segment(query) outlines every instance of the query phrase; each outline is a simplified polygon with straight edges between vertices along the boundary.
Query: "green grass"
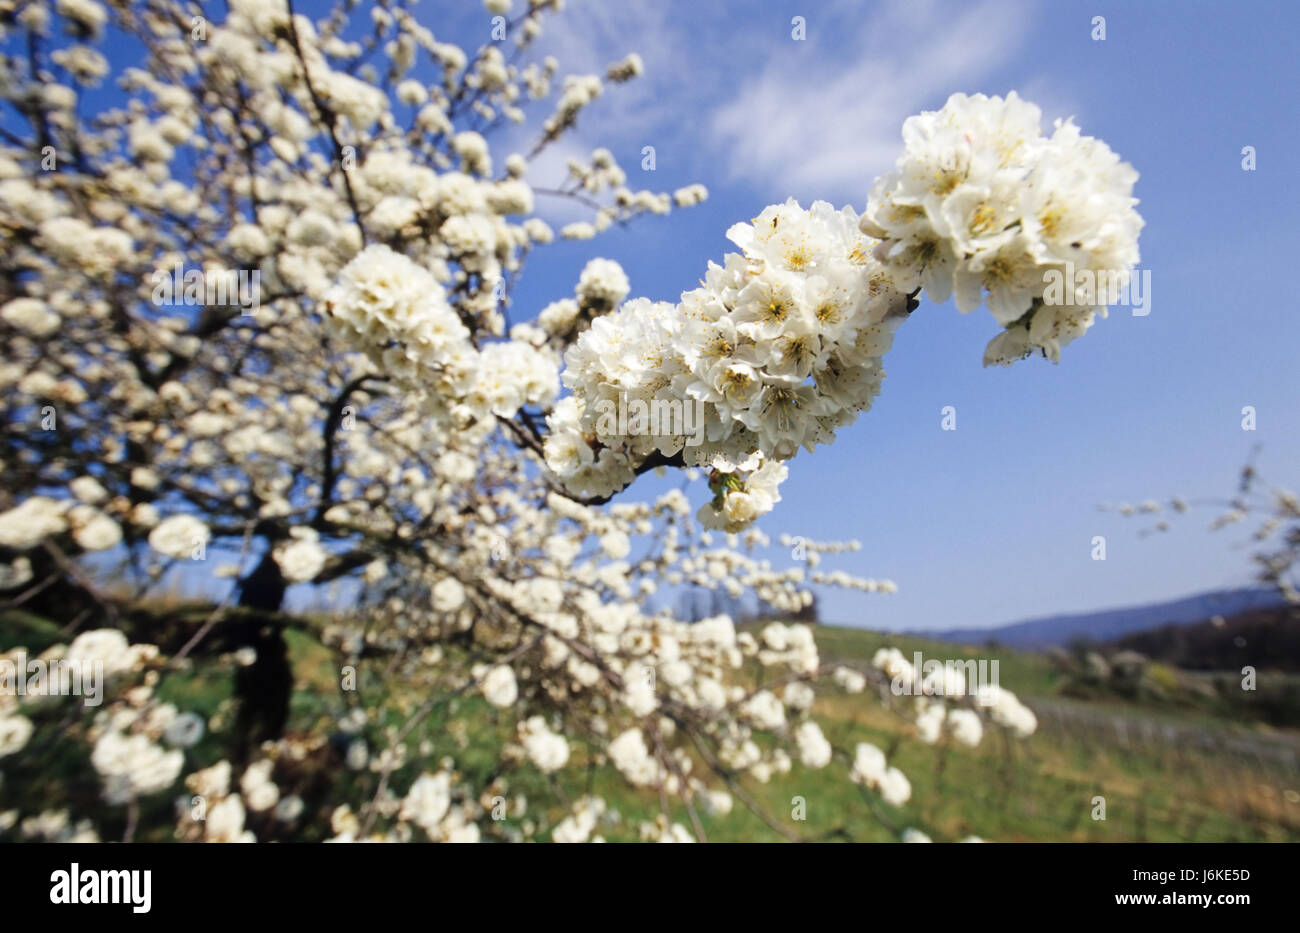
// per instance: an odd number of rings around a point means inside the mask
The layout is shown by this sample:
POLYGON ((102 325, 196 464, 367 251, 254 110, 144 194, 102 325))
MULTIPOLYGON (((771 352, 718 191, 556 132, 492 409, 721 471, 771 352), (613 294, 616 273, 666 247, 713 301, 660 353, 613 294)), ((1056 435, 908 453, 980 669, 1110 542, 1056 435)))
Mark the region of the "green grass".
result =
MULTIPOLYGON (((806 839, 891 840, 903 826, 916 826, 941 841, 976 835, 989 840, 1118 841, 1300 841, 1300 781, 1293 762, 1269 757, 1274 750, 1299 741, 1295 732, 1269 730, 1237 717, 1224 704, 1202 707, 1103 696, 1077 700, 1060 695, 1069 680, 1059 664, 1044 656, 987 647, 964 648, 911 637, 822 626, 816 630, 823 660, 868 663, 877 649, 887 645, 928 658, 998 658, 1000 682, 1031 705, 1058 712, 1040 716, 1040 731, 1025 741, 1008 740, 992 729, 978 748, 923 745, 911 737, 912 725, 869 695, 847 695, 829 685, 819 691, 816 716, 835 747, 850 750, 863 740, 879 745, 912 781, 912 801, 892 809, 849 781, 845 760, 814 772, 799 765, 765 785, 747 779, 742 786, 780 828, 806 839), (1105 797, 1106 820, 1091 818, 1097 796, 1105 797), (1178 730, 1176 740, 1159 738, 1167 728, 1178 730), (793 819, 798 797, 806 819, 793 819), (1129 732, 1122 736, 1112 725, 1118 718, 1129 732)), ((630 788, 609 765, 591 765, 577 742, 568 768, 554 779, 523 769, 500 772, 499 749, 514 736, 515 716, 468 696, 434 709, 407 739, 408 763, 394 772, 390 786, 400 795, 421 770, 435 770, 442 756, 453 756, 464 783, 490 796, 527 797, 527 811, 501 824, 512 828, 531 820, 545 839, 570 802, 585 793, 600 794, 622 818, 597 830, 610 841, 637 839, 639 824, 659 813, 658 794, 630 788)), ((344 800, 358 811, 374 793, 375 774, 350 772, 340 763, 348 738, 337 733, 336 720, 344 710, 337 656, 307 631, 286 632, 295 678, 289 735, 328 737, 286 770, 291 787, 321 816, 344 800)), ((48 740, 6 761, 0 810, 17 805, 25 816, 54 806, 71 806, 74 814, 95 808, 96 783, 83 745, 48 740)), ((212 732, 188 755, 187 772, 226 756, 233 713, 230 667, 216 660, 199 660, 190 671, 165 676, 158 697, 209 718, 212 732)), ((410 688, 408 679, 374 661, 358 671, 358 689, 376 715, 366 729, 376 753, 427 697, 410 688)), ((710 841, 777 841, 784 837, 737 800, 730 815, 700 816, 710 841)), ((12 613, 4 618, 2 646, 22 644, 35 651, 57 640, 57 628, 39 618, 18 618, 12 613)), ((163 842, 172 837, 171 799, 164 795, 147 806, 137 838, 163 842)), ((680 804, 672 818, 689 826, 689 818, 680 804)), ((325 834, 319 829, 293 838, 311 841, 325 834)), ((106 836, 117 830, 116 815, 108 820, 106 836)), ((66 732, 73 736, 85 726, 73 723, 66 732)))

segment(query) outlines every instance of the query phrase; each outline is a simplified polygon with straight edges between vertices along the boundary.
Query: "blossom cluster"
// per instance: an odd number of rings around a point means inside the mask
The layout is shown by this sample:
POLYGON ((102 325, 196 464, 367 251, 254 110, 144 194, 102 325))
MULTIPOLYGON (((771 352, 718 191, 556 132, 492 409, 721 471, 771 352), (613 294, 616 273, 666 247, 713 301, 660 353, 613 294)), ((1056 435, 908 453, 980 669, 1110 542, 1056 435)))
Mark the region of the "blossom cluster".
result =
MULTIPOLYGON (((140 799, 165 792, 175 785, 183 769, 186 750, 195 745, 205 733, 205 720, 196 714, 182 711, 155 696, 159 650, 152 644, 131 644, 122 632, 115 629, 97 629, 80 634, 68 644, 55 644, 38 655, 41 662, 75 667, 86 677, 92 669, 101 672, 112 698, 107 705, 96 711, 86 734, 93 744, 88 760, 101 781, 101 798, 110 806, 135 805, 140 799)), ((70 718, 52 679, 45 693, 26 695, 27 708, 20 711, 10 683, 0 692, 0 758, 20 752, 40 729, 62 731, 70 718)), ((48 810, 22 821, 23 836, 54 841, 100 841, 90 821, 71 823, 67 810, 48 810)), ((10 665, 27 653, 19 647, 0 656, 0 661, 10 665)), ((12 822, 13 813, 0 813, 0 825, 12 822)), ((40 741, 49 741, 48 733, 40 741)))
POLYGON ((424 402, 426 412, 451 426, 462 427, 491 420, 492 415, 510 419, 524 405, 548 406, 558 390, 557 367, 548 355, 518 341, 489 343, 481 352, 471 342, 471 334, 445 300, 443 289, 431 274, 406 257, 381 244, 365 248, 341 271, 338 284, 326 295, 326 310, 334 331, 350 346, 366 354, 379 376, 395 381, 424 402))
POLYGON ((875 181, 861 223, 862 231, 882 241, 877 249, 895 287, 907 293, 923 287, 928 298, 941 303, 954 296, 959 310, 968 313, 984 303, 1004 329, 987 347, 984 363, 1007 365, 1036 351, 1056 361, 1061 347, 1086 332, 1098 314, 1106 316, 1106 300, 1095 287, 1096 275, 1075 276, 1074 272, 1101 273, 1122 286, 1139 259, 1138 236, 1143 224, 1131 192, 1138 172, 1118 158, 1103 141, 1082 135, 1072 121, 1058 121, 1051 136, 1042 135, 1040 109, 1011 92, 1005 97, 953 94, 941 110, 908 117, 903 126, 904 149, 894 169, 875 181), (1053 273, 1068 293, 1051 294, 1053 273))
POLYGON ((701 287, 684 293, 677 304, 636 299, 593 321, 565 353, 564 384, 574 393, 561 401, 547 423, 546 462, 562 484, 579 495, 607 496, 627 485, 653 455, 711 469, 712 500, 698 516, 709 527, 737 531, 774 506, 786 469, 781 462, 834 440, 835 433, 871 406, 885 376, 880 362, 907 307, 907 298, 892 287, 851 207, 838 211, 820 200, 805 210, 792 199, 728 230, 728 238, 743 250, 710 265, 701 287), (704 416, 704 441, 696 445, 682 423, 659 432, 614 434, 600 416, 602 402, 627 404, 630 399, 669 412, 699 404, 704 416))
POLYGON ((880 648, 872 659, 872 666, 885 674, 894 693, 913 697, 909 712, 918 738, 927 744, 933 744, 946 734, 961 745, 977 746, 984 735, 984 717, 1021 737, 1032 735, 1037 729, 1037 717, 1015 694, 996 682, 972 682, 965 664, 950 663, 938 664, 929 671, 920 670, 896 648, 880 648))
POLYGON ((1037 350, 1057 361, 1060 347, 1084 332, 1107 304, 1095 281, 1123 286, 1138 259, 1137 240, 1142 224, 1131 193, 1137 174, 1103 143, 1060 121, 1051 137, 1041 136, 1039 109, 1010 93, 1007 98, 954 95, 942 110, 908 118, 898 166, 873 185, 864 215, 817 201, 806 211, 792 199, 728 230, 728 238, 743 250, 709 266, 700 288, 685 292, 676 303, 635 299, 592 321, 565 353, 562 381, 573 392, 558 403, 548 420, 545 461, 560 484, 577 496, 607 499, 657 462, 709 467, 711 498, 698 515, 706 526, 735 532, 773 508, 790 458, 833 441, 880 393, 884 372, 881 360, 919 291, 941 303, 954 295, 962 312, 986 303, 1005 330, 989 344, 984 362, 1008 364, 1037 350), (630 401, 669 414, 699 404, 704 423, 703 440, 686 429, 686 418, 649 425, 615 423, 605 413, 630 401), (1075 271, 1090 273, 1076 285, 1075 271))

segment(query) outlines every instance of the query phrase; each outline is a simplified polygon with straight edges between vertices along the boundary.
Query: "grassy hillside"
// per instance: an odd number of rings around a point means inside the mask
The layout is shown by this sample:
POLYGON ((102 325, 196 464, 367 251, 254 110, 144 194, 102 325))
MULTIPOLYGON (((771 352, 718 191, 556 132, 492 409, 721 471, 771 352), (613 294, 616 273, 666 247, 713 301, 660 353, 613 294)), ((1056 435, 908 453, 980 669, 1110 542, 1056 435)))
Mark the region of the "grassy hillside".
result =
MULTIPOLYGON (((901 744, 899 763, 914 784, 913 801, 902 814, 938 837, 959 838, 969 832, 988 839, 1123 841, 1300 840, 1300 732, 1273 729, 1244 717, 1240 700, 1235 706, 1197 692, 1168 687, 1163 694, 1138 691, 1131 697, 1100 688, 1089 698, 1077 698, 1077 673, 1065 657, 968 647, 857 630, 822 627, 817 634, 825 658, 868 659, 880 646, 893 645, 909 656, 919 650, 925 658, 998 658, 1001 683, 1036 710, 1040 728, 1031 739, 1006 745, 990 735, 978 749, 924 747, 913 741, 901 744), (1092 820, 1093 797, 1106 797, 1106 821, 1092 820)), ((888 742, 909 732, 907 724, 856 697, 830 697, 819 705, 848 741, 888 742)), ((1195 675, 1166 671, 1178 684, 1195 675)))
MULTIPOLYGON (((991 730, 980 747, 926 746, 911 738, 912 725, 868 696, 845 694, 831 687, 819 692, 817 714, 833 744, 851 749, 859 741, 875 742, 907 774, 913 785, 913 800, 901 809, 890 808, 848 781, 846 761, 816 772, 799 766, 765 785, 746 780, 741 788, 770 815, 771 826, 737 801, 730 815, 702 817, 710 841, 777 841, 786 833, 822 840, 891 840, 904 827, 917 826, 940 841, 975 835, 991 840, 1164 841, 1300 841, 1300 733, 1249 723, 1221 704, 1181 702, 1139 691, 1128 697, 1107 689, 1079 695, 1077 673, 1058 658, 990 648, 971 648, 846 628, 820 627, 817 636, 824 660, 868 662, 878 648, 887 645, 935 659, 998 658, 1000 682, 1036 710, 1041 727, 1028 741, 1006 741, 991 730), (1106 820, 1091 818, 1098 795, 1106 799, 1106 820), (806 820, 791 818, 800 797, 806 820)), ((513 716, 466 697, 433 711, 407 739, 412 759, 418 749, 434 755, 454 754, 464 777, 475 787, 499 787, 496 750, 513 732, 513 716)), ((600 793, 621 817, 598 830, 609 840, 636 839, 640 822, 658 812, 657 795, 633 790, 605 763, 584 761, 577 753, 557 786, 538 776, 508 775, 504 795, 536 801, 600 793)), ((0 810, 16 806, 26 815, 55 805, 92 806, 97 784, 85 756, 52 747, 32 756, 17 772, 11 759, 0 792, 0 810), (56 793, 40 775, 52 772, 67 778, 56 793)), ((290 734, 329 731, 343 710, 336 656, 306 632, 290 630, 288 638, 295 679, 290 734)), ((210 718, 212 730, 190 758, 203 766, 225 757, 232 710, 229 666, 200 659, 189 673, 166 678, 160 696, 210 718)), ((341 764, 348 737, 337 734, 292 767, 293 789, 312 807, 336 804, 341 793, 357 810, 372 794, 374 775, 350 772, 341 764)), ((381 719, 368 728, 372 737, 392 733, 424 699, 377 667, 360 673, 360 689, 380 696, 381 719)), ((36 650, 57 638, 57 630, 45 620, 9 615, 0 620, 0 648, 21 644, 36 650)), ((162 842, 171 837, 170 802, 165 795, 147 808, 139 838, 162 842)), ((528 820, 544 831, 565 815, 559 805, 543 813, 531 802, 502 824, 506 830, 528 820)), ((417 773, 411 765, 394 773, 392 786, 403 789, 417 773)))

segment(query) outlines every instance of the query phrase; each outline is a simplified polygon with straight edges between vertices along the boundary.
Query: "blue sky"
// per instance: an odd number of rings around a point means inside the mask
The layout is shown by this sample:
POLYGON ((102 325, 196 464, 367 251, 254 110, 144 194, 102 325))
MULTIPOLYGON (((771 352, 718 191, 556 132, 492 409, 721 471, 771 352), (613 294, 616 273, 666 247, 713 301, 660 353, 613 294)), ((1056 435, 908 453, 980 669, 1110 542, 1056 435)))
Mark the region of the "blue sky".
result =
MULTIPOLYGON (((1166 535, 1141 537, 1146 522, 1099 511, 1099 504, 1171 496, 1227 498, 1254 444, 1263 475, 1293 489, 1300 481, 1300 322, 1284 270, 1294 268, 1300 188, 1296 177, 1298 14, 1290 3, 718 3, 619 4, 572 0, 564 17, 550 19, 543 45, 568 71, 596 71, 628 51, 641 53, 648 73, 631 86, 610 89, 583 117, 577 133, 529 175, 541 187, 561 179, 564 157, 604 144, 629 171, 629 185, 666 190, 698 180, 711 190, 708 203, 582 243, 560 244, 533 261, 512 313, 519 320, 570 290, 583 263, 594 254, 618 259, 629 273, 633 294, 671 301, 729 248, 724 230, 788 196, 862 208, 872 179, 892 165, 906 115, 940 106, 951 92, 1019 93, 1042 106, 1046 122, 1069 115, 1139 169, 1142 267, 1151 271, 1151 313, 1141 318, 1120 307, 1064 352, 1059 366, 1037 358, 1005 370, 981 368, 983 346, 996 331, 991 315, 925 303, 901 330, 886 363, 888 377, 880 400, 830 448, 796 457, 778 509, 760 524, 768 533, 863 541, 861 552, 829 559, 824 566, 897 581, 897 595, 822 594, 827 620, 890 629, 994 624, 1044 614, 1138 603, 1251 581, 1247 530, 1207 532, 1214 510, 1187 515, 1166 535), (644 144, 656 148, 656 172, 639 171, 644 144), (944 405, 957 409, 957 431, 940 430, 944 405), (1241 408, 1257 408, 1257 431, 1241 429, 1241 408), (1094 535, 1107 538, 1107 561, 1090 558, 1094 535), (1257 171, 1243 172, 1241 149, 1256 147, 1257 171), (806 41, 790 38, 795 15, 806 18, 806 41), (1106 17, 1106 40, 1092 40, 1092 18, 1106 17)), ((464 42, 488 27, 476 13, 454 27, 464 42)), ((543 205, 558 222, 578 216, 565 205, 543 205)), ((645 478, 624 495, 654 494, 656 481, 645 478)))

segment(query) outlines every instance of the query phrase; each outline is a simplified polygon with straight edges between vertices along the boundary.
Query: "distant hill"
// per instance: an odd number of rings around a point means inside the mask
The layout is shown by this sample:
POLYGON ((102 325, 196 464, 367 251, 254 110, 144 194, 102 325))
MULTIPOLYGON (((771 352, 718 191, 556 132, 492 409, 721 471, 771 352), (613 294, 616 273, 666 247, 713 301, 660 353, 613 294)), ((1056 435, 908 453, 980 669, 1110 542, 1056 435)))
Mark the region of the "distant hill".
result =
POLYGON ((1238 670, 1245 666, 1300 674, 1300 609, 1280 607, 1252 610, 1236 615, 1192 625, 1171 625, 1127 635, 1111 643, 1115 649, 1136 651, 1149 658, 1187 670, 1215 671, 1238 670))
POLYGON ((937 632, 915 632, 918 636, 941 641, 978 645, 993 641, 1012 647, 1029 650, 1040 650, 1066 645, 1075 640, 1107 641, 1169 625, 1188 625, 1204 622, 1217 615, 1227 617, 1250 611, 1275 608, 1283 602, 1275 591, 1262 588, 1243 588, 1206 593, 1162 603, 1040 618, 999 627, 953 629, 937 632))

